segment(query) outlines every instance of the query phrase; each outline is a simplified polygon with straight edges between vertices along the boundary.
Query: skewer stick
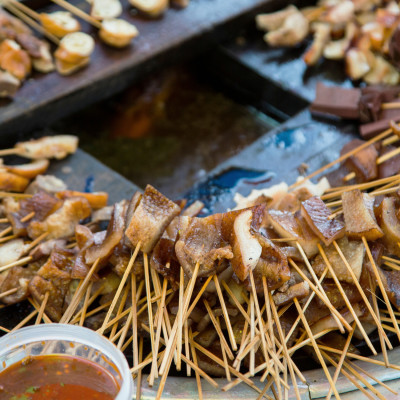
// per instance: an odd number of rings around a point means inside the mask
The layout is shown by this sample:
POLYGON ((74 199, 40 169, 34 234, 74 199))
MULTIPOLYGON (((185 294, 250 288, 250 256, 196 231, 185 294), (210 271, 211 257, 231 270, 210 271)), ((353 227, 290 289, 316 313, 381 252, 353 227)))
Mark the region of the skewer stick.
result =
MULTIPOLYGON (((349 333, 344 346, 342 350, 342 355, 341 355, 333 377, 333 382, 335 386, 337 381, 337 380, 341 371, 343 364, 344 361, 352 339, 355 327, 355 321, 352 326, 353 330, 349 333)), ((332 387, 330 387, 326 400, 330 400, 331 397, 333 392, 332 387)))
POLYGON ((40 307, 35 324, 36 325, 40 324, 41 320, 42 320, 44 311, 49 297, 49 292, 46 292, 43 300, 40 306, 40 307))
MULTIPOLYGON (((118 328, 118 324, 120 319, 123 317, 119 318, 122 313, 123 312, 130 289, 129 287, 129 283, 125 286, 124 291, 122 297, 120 300, 115 318, 116 320, 112 327, 109 337, 111 341, 115 341, 113 339, 115 335, 118 328)), ((131 312, 128 310, 124 310, 128 313, 131 312)))
MULTIPOLYGON (((380 366, 386 367, 385 362, 369 357, 362 356, 356 353, 352 353, 348 352, 347 355, 348 358, 352 358, 369 363, 380 366)), ((342 351, 325 345, 319 344, 319 348, 328 352, 340 355, 342 354, 342 351)), ((390 364, 389 367, 390 368, 395 370, 400 371, 400 365, 390 364)))
POLYGON ((4 243, 17 237, 17 235, 13 235, 15 234, 8 236, 7 236, 0 239, 0 244, 4 243))
MULTIPOLYGON (((292 259, 289 259, 290 264, 293 266, 302 278, 303 280, 307 281, 311 288, 330 310, 333 315, 336 315, 340 321, 346 328, 349 332, 351 330, 351 326, 348 323, 343 317, 333 306, 330 302, 330 301, 327 302, 325 297, 313 283, 303 272, 292 259), (340 314, 340 319, 339 317, 340 314)), ((339 329, 339 324, 338 327, 339 329)))
POLYGON ((356 369, 363 374, 367 376, 378 384, 383 387, 387 390, 396 395, 398 395, 398 393, 383 382, 370 373, 366 370, 360 367, 360 366, 353 362, 349 360, 347 360, 346 364, 350 365, 352 368, 356 369))
MULTIPOLYGON (((345 370, 343 368, 341 371, 344 376, 358 389, 368 398, 371 400, 375 400, 375 399, 364 387, 360 385, 354 377, 345 370)), ((321 350, 321 353, 325 359, 327 359, 334 367, 338 367, 338 363, 333 360, 327 353, 321 350)))
POLYGON ((10 226, 4 229, 4 230, 0 232, 0 238, 1 238, 7 235, 7 234, 12 232, 12 227, 10 226))
MULTIPOLYGON (((195 348, 193 344, 193 335, 192 330, 190 327, 189 334, 189 340, 191 351, 192 357, 194 364, 198 366, 197 356, 195 348)), ((198 392, 198 396, 199 400, 203 400, 203 396, 201 382, 199 373, 196 371, 195 370, 195 374, 198 392)))
POLYGON ((136 275, 132 274, 131 277, 131 290, 132 312, 133 310, 132 317, 132 332, 133 354, 133 366, 135 367, 139 364, 138 343, 137 319, 137 310, 136 297, 137 293, 136 284, 136 275))
POLYGON ((7 218, 0 218, 0 223, 3 224, 4 223, 5 224, 9 223, 9 219, 7 218))
POLYGON ((386 400, 386 397, 384 396, 370 383, 356 370, 349 364, 345 361, 344 364, 345 368, 363 384, 376 396, 381 400, 386 400))
POLYGON ((209 276, 198 293, 187 312, 185 316, 185 319, 187 319, 190 315, 193 310, 197 304, 205 290, 207 289, 208 285, 213 277, 211 276, 209 276))
MULTIPOLYGON (((40 308, 39 304, 32 298, 29 297, 28 300, 31 304, 36 310, 38 313, 40 309, 40 308)), ((43 316, 42 317, 44 321, 46 324, 50 324, 52 323, 51 319, 47 316, 45 312, 43 312, 43 316)))
POLYGON ((275 304, 272 298, 271 293, 268 293, 269 302, 278 332, 283 348, 284 355, 288 364, 290 374, 293 385, 297 400, 301 400, 301 396, 298 388, 296 376, 295 376, 292 363, 294 363, 290 356, 287 348, 286 343, 281 324, 280 323, 278 315, 275 304))
MULTIPOLYGON (((39 24, 18 8, 16 7, 15 3, 11 4, 8 0, 3 0, 3 5, 10 11, 23 21, 29 26, 45 36, 56 45, 59 45, 59 39, 51 33, 46 30, 39 24)), ((12 153, 7 154, 19 154, 19 151, 12 153)))
MULTIPOLYGON (((311 339, 309 338, 306 339, 307 333, 305 330, 303 333, 293 346, 288 349, 289 354, 291 355, 298 350, 303 347, 311 343, 311 339)), ((333 328, 328 328, 326 329, 313 335, 313 336, 315 340, 326 335, 326 334, 335 330, 337 329, 333 328)))
POLYGON ((372 144, 381 140, 385 138, 391 134, 393 130, 391 127, 380 134, 369 140, 361 145, 346 153, 341 156, 337 159, 327 164, 321 168, 317 170, 295 183, 290 186, 289 189, 293 189, 298 186, 302 184, 306 181, 316 176, 330 168, 335 165, 345 160, 360 151, 372 144))
MULTIPOLYGON (((261 315, 260 308, 256 291, 256 288, 253 273, 251 269, 249 275, 252 289, 253 297, 255 304, 255 308, 257 316, 258 323, 260 331, 261 339, 262 346, 265 360, 267 363, 269 360, 269 356, 268 358, 267 352, 266 335, 264 326, 263 321, 261 315)), ((271 347, 272 349, 272 345, 271 343, 271 347)), ((272 341, 272 336, 271 339, 272 341)))
POLYGON ((44 232, 43 234, 38 237, 30 243, 29 244, 25 249, 24 252, 24 254, 26 254, 49 235, 49 232, 44 232))
MULTIPOLYGON (((306 266, 307 266, 308 270, 313 278, 316 285, 320 291, 323 295, 326 301, 324 302, 331 311, 334 310, 336 311, 325 292, 315 273, 315 272, 310 263, 302 247, 299 242, 296 242, 296 245, 302 256, 306 266)), ((347 322, 339 312, 332 314, 338 326, 341 333, 344 333, 343 325, 345 325, 347 330, 351 329, 350 325, 347 322)))
POLYGON ((377 267, 375 261, 372 256, 368 243, 364 236, 363 235, 362 240, 364 245, 367 253, 368 258, 371 264, 376 278, 380 289, 382 293, 386 306, 389 312, 389 314, 393 322, 394 326, 396 330, 396 333, 400 341, 400 330, 395 317, 392 306, 389 299, 386 291, 383 285, 382 280, 377 267))
MULTIPOLYGON (((185 353, 186 357, 190 360, 191 356, 190 350, 189 333, 188 320, 185 320, 184 327, 184 335, 185 353)), ((186 374, 189 378, 191 375, 191 369, 189 364, 186 364, 187 369, 186 367, 187 372, 186 374)))
MULTIPOLYGON (((31 219, 35 216, 35 212, 33 210, 32 212, 28 214, 19 221, 23 223, 29 221, 31 219)), ((21 5, 23 4, 21 3, 20 3, 21 5)))
POLYGON ((0 267, 0 272, 2 272, 16 266, 20 266, 24 265, 28 263, 32 260, 32 257, 28 256, 27 257, 21 258, 21 259, 4 266, 0 267))
POLYGON ((227 353, 229 358, 232 360, 234 359, 234 355, 230 349, 228 344, 221 329, 220 325, 217 321, 216 317, 213 312, 207 300, 203 298, 203 302, 205 306, 210 317, 211 321, 214 326, 215 330, 216 330, 219 337, 221 343, 221 347, 224 348, 227 353))
POLYGON ((270 396, 266 395, 266 393, 270 388, 274 381, 272 377, 270 377, 267 383, 262 391, 259 395, 256 400, 261 400, 265 397, 269 400, 273 400, 270 396))
POLYGON ((18 324, 11 330, 11 332, 15 331, 21 328, 27 324, 38 312, 39 311, 35 309, 26 317, 18 324))
MULTIPOLYGON (((140 400, 141 398, 142 377, 142 368, 140 368, 138 372, 137 381, 136 396, 136 400, 140 400)), ((143 358, 143 337, 140 337, 139 346, 139 363, 141 363, 143 358)))
POLYGON ((339 197, 345 192, 351 191, 355 189, 364 190, 370 189, 377 186, 383 185, 390 182, 400 179, 400 173, 386 178, 379 179, 369 182, 359 184, 342 186, 340 187, 334 187, 332 191, 327 194, 322 195, 321 198, 323 200, 328 200, 334 198, 339 197))
MULTIPOLYGON (((250 296, 250 316, 251 320, 250 331, 250 335, 251 343, 253 343, 255 338, 255 318, 254 301, 253 294, 251 291, 250 296)), ((250 351, 250 375, 253 376, 255 375, 255 345, 252 345, 250 351)))
POLYGON ((85 278, 81 283, 74 295, 67 309, 64 314, 60 320, 60 323, 68 323, 72 317, 81 300, 82 296, 86 289, 88 284, 96 270, 100 259, 98 258, 93 264, 85 278))
POLYGON ((343 298, 348 309, 352 315, 362 335, 368 346, 375 355, 377 355, 377 352, 371 341, 358 317, 341 284, 335 273, 331 264, 329 261, 327 256, 324 250, 320 244, 318 244, 318 248, 321 255, 323 259, 325 264, 329 270, 330 273, 342 297, 343 298))
POLYGON ((4 149, 0 150, 0 157, 2 157, 8 155, 17 155, 21 154, 22 150, 23 149, 17 148, 11 148, 9 149, 4 149))
POLYGON ((297 299, 298 298, 294 298, 294 303, 299 314, 301 318, 303 325, 305 328, 310 339, 311 339, 311 343, 315 351, 319 361, 329 382, 330 386, 331 386, 336 397, 336 399, 340 399, 340 396, 332 380, 332 378, 327 367, 325 362, 321 354, 321 352, 314 338, 309 325, 302 311, 302 309, 297 299))
POLYGON ((0 330, 7 333, 12 332, 10 330, 2 326, 0 326, 0 330))
POLYGON ((167 286, 167 279, 164 278, 162 291, 162 295, 157 315, 158 319, 157 324, 157 328, 154 349, 152 350, 153 354, 152 368, 151 371, 149 385, 153 386, 154 382, 154 378, 158 378, 157 356, 159 349, 161 330, 162 323, 164 314, 165 301, 167 286))
MULTIPOLYGON (((98 313, 103 310, 110 306, 112 301, 110 299, 110 301, 105 303, 90 311, 86 313, 86 318, 87 318, 98 313)), ((79 317, 75 317, 68 323, 73 324, 74 324, 79 321, 79 317)))
POLYGON ((182 341, 183 319, 183 310, 182 308, 184 304, 184 273, 183 268, 181 265, 180 272, 179 295, 179 307, 180 313, 179 311, 175 318, 178 318, 178 328, 177 333, 178 337, 177 342, 177 350, 176 367, 179 372, 181 369, 181 359, 182 341))
POLYGON ((127 319, 125 324, 121 330, 121 335, 118 342, 117 347, 118 348, 121 350, 123 345, 124 345, 125 339, 132 322, 133 309, 131 306, 130 311, 130 312, 127 319))
POLYGON ((84 301, 83 305, 81 309, 81 314, 79 324, 79 326, 83 326, 86 316, 87 309, 89 305, 90 295, 92 290, 93 284, 93 282, 90 282, 88 286, 88 288, 86 292, 84 301))
POLYGON ((221 282, 221 283, 225 290, 228 294, 235 304, 235 305, 241 313, 248 323, 251 323, 250 318, 248 314, 238 300, 232 291, 223 279, 221 282))
POLYGON ((225 321, 227 328, 228 334, 230 341, 232 349, 235 351, 237 350, 237 346, 234 335, 229 316, 223 296, 222 292, 217 275, 214 275, 213 278, 216 288, 220 303, 222 308, 225 321))
POLYGON ((94 18, 77 7, 64 0, 52 0, 53 2, 63 8, 64 8, 69 11, 73 14, 79 17, 95 27, 99 29, 101 29, 102 25, 99 21, 94 18))
POLYGON ((100 334, 103 334, 106 328, 108 322, 115 307, 120 296, 127 279, 132 269, 134 262, 135 261, 141 245, 141 242, 139 241, 132 256, 131 257, 127 267, 122 278, 111 305, 103 322, 102 326, 99 331, 100 334))
MULTIPOLYGON (((169 339, 166 345, 166 349, 160 369, 159 373, 163 376, 160 385, 160 387, 162 382, 165 386, 165 380, 164 376, 165 370, 172 360, 171 355, 174 351, 176 347, 177 341, 178 315, 173 325, 169 339)), ((186 310, 188 306, 194 287, 197 277, 200 266, 200 264, 196 263, 194 271, 186 289, 184 298, 185 300, 183 308, 178 310, 178 313, 183 312, 186 316, 186 310)), ((161 396, 162 391, 161 389, 160 396, 161 396)), ((168 368, 169 371, 169 365, 168 368)))
MULTIPOLYGON (((261 390, 255 385, 254 384, 251 379, 247 378, 244 374, 240 373, 230 366, 229 365, 230 372, 237 377, 239 381, 236 384, 243 382, 259 393, 261 393, 261 390)), ((224 365, 223 361, 208 350, 203 347, 196 342, 193 341, 193 346, 202 353, 209 358, 222 367, 224 367, 224 365)), ((222 390, 225 391, 229 390, 228 385, 224 387, 223 386, 222 390)), ((230 385, 234 384, 235 381, 228 384, 230 385)))
POLYGON ((376 324, 378 329, 380 330, 383 335, 388 346, 391 350, 393 348, 387 336, 382 327, 379 320, 366 296, 366 295, 352 269, 335 239, 333 242, 335 248, 346 267, 351 276, 353 281, 357 288, 361 296, 376 324))
POLYGON ((0 293, 0 299, 1 299, 8 296, 13 294, 17 292, 18 290, 18 288, 13 288, 11 289, 10 289, 4 292, 0 293))
POLYGON ((34 195, 31 194, 21 193, 10 192, 0 191, 0 198, 6 197, 23 198, 30 198, 34 195))

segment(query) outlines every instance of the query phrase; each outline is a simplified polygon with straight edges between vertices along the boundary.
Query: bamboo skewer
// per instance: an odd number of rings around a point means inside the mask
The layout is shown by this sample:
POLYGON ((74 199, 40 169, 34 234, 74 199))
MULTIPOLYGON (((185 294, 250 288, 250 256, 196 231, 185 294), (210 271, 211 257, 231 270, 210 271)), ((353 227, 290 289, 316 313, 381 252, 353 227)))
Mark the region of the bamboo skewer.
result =
POLYGON ((6 271, 7 270, 16 266, 20 266, 24 265, 28 263, 32 260, 32 257, 28 256, 20 259, 7 265, 0 267, 0 272, 6 271))
MULTIPOLYGON (((20 3, 17 5, 18 2, 16 2, 9 0, 3 0, 3 4, 5 7, 28 25, 43 35, 56 45, 59 45, 59 39, 51 33, 46 30, 32 18, 26 14, 21 10, 20 3)), ((19 154, 20 152, 16 149, 10 149, 9 148, 10 152, 6 154, 19 154), (15 150, 12 153, 11 150, 15 150)))
POLYGON ((69 306, 60 320, 60 323, 68 323, 79 304, 88 284, 96 270, 100 259, 96 259, 85 278, 81 283, 74 295, 69 306))
MULTIPOLYGON (((353 335, 355 327, 355 321, 352 326, 353 330, 349 333, 344 346, 342 350, 342 355, 341 355, 337 365, 335 373, 333 377, 333 382, 335 386, 341 370, 346 357, 347 352, 349 348, 353 335)), ((330 400, 330 399, 332 395, 333 391, 332 387, 330 387, 326 400, 330 400)))
POLYGON ((218 278, 215 274, 213 278, 215 284, 219 300, 222 308, 225 321, 227 328, 228 334, 230 341, 232 349, 235 351, 237 350, 237 346, 233 332, 233 331, 229 317, 225 302, 223 296, 221 288, 219 283, 218 278))
MULTIPOLYGON (((371 400, 375 400, 375 399, 364 387, 360 385, 354 377, 342 368, 341 373, 358 389, 371 400)), ((338 363, 333 360, 327 353, 322 350, 321 349, 321 353, 325 359, 327 359, 333 366, 337 368, 338 364, 338 363)))
POLYGON ((341 156, 337 159, 327 164, 323 167, 305 177, 301 180, 291 185, 289 188, 293 189, 298 186, 323 172, 335 165, 343 161, 372 144, 377 142, 385 138, 393 132, 391 127, 380 134, 371 139, 359 146, 341 156))
POLYGON ((42 320, 46 305, 49 298, 49 292, 46 292, 43 300, 40 306, 40 307, 35 324, 36 325, 40 324, 41 320, 42 320))
POLYGON ((379 320, 365 294, 365 293, 360 284, 352 269, 336 241, 332 241, 336 250, 346 267, 351 276, 353 281, 362 297, 364 302, 367 307, 377 326, 378 330, 380 330, 389 348, 392 349, 392 346, 386 334, 383 329, 380 325, 379 320))
POLYGON ((333 269, 332 265, 329 261, 325 252, 320 244, 318 244, 318 248, 321 255, 340 293, 345 302, 346 305, 353 317, 368 346, 376 356, 377 352, 365 330, 349 300, 336 274, 333 269))
MULTIPOLYGON (((121 318, 119 318, 124 310, 125 305, 127 300, 130 289, 129 284, 127 284, 124 288, 122 296, 122 298, 117 299, 120 300, 117 311, 115 317, 116 321, 112 326, 111 331, 109 335, 110 340, 114 341, 113 340, 114 337, 118 328, 118 325, 121 318)), ((124 315, 128 315, 130 311, 126 310, 125 311, 128 313, 124 315)))
POLYGON ((305 328, 309 337, 311 340, 312 347, 313 347, 320 362, 325 374, 330 384, 337 399, 340 399, 340 396, 332 380, 332 378, 321 354, 321 352, 314 338, 308 323, 306 319, 304 313, 303 315, 302 310, 297 298, 294 298, 294 303, 299 314, 301 318, 303 325, 305 328))
POLYGON ((65 9, 69 11, 73 14, 79 17, 95 27, 99 29, 101 29, 102 25, 100 22, 88 14, 83 11, 79 8, 64 0, 52 0, 54 3, 65 9))
POLYGON ((83 326, 86 316, 87 309, 89 305, 90 295, 92 290, 93 284, 93 282, 90 282, 88 286, 88 288, 86 292, 84 301, 83 305, 81 309, 81 314, 79 324, 79 326, 83 326))
POLYGON ((11 226, 4 229, 4 230, 0 232, 0 238, 1 238, 7 235, 7 234, 12 232, 12 228, 11 226))
POLYGON ((13 332, 21 328, 27 324, 38 312, 38 311, 39 310, 35 309, 26 317, 10 331, 13 332))
POLYGON ((4 292, 0 293, 0 299, 1 299, 8 296, 13 294, 17 292, 18 290, 18 288, 13 288, 11 289, 10 289, 4 292))
POLYGON ((131 257, 127 267, 122 278, 119 286, 114 297, 111 305, 103 322, 102 326, 99 331, 100 334, 104 334, 103 333, 106 328, 108 322, 120 296, 127 279, 132 269, 134 262, 135 261, 141 245, 141 241, 137 245, 133 254, 131 257))
MULTIPOLYGON (((178 334, 177 343, 178 343, 177 348, 176 367, 179 372, 181 369, 181 358, 182 342, 183 320, 183 312, 179 312, 176 317, 178 319, 178 323, 177 336, 178 334)), ((182 309, 184 302, 184 273, 183 268, 181 265, 180 272, 179 295, 179 310, 183 310, 182 309)))
MULTIPOLYGON (((138 371, 137 382, 136 396, 136 400, 140 400, 141 398, 142 377, 142 369, 141 367, 138 371)), ((139 361, 139 366, 142 361, 143 357, 143 337, 140 337, 139 346, 139 355, 138 353, 139 361)))
POLYGON ((365 237, 361 237, 366 250, 368 258, 371 264, 380 289, 390 316, 393 322, 394 326, 396 330, 396 333, 400 341, 400 330, 393 312, 392 306, 389 299, 386 291, 383 285, 383 283, 375 262, 372 256, 369 246, 365 237))
POLYGON ((136 286, 136 275, 132 274, 131 277, 131 291, 132 311, 133 309, 132 316, 132 336, 133 350, 132 348, 133 354, 133 366, 136 367, 139 363, 138 341, 137 320, 137 310, 136 297, 137 293, 136 286))
MULTIPOLYGON (((28 300, 38 313, 39 313, 40 309, 40 307, 33 298, 28 297, 28 300)), ((51 319, 47 316, 45 312, 43 312, 42 318, 46 324, 50 324, 52 323, 51 319)))
MULTIPOLYGON (((198 366, 198 364, 196 350, 193 344, 193 334, 191 328, 189 330, 189 339, 192 357, 194 364, 198 366)), ((195 376, 198 392, 198 396, 199 400, 202 400, 203 398, 201 382, 200 376, 198 372, 196 370, 195 372, 195 376)))

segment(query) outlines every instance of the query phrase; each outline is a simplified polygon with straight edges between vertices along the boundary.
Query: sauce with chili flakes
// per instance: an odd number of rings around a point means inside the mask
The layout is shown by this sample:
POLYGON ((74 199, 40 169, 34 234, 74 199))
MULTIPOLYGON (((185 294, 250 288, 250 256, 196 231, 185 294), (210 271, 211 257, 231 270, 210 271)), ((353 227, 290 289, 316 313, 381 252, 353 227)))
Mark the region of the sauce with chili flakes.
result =
POLYGON ((120 388, 118 384, 109 372, 101 366, 82 358, 64 355, 47 355, 29 357, 10 366, 0 373, 0 400, 81 400, 114 400, 120 388))

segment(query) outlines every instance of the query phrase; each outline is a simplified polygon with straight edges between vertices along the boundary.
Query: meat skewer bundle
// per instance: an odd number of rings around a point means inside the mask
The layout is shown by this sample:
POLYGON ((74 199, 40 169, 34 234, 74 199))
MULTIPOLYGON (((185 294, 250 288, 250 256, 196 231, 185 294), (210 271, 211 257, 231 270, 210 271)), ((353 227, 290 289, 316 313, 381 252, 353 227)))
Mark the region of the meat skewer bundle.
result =
POLYGON ((67 189, 63 181, 45 174, 50 158, 62 158, 76 151, 77 139, 68 135, 20 143, 2 154, 16 153, 36 161, 18 166, 3 165, 0 174, 1 205, 0 260, 0 302, 6 306, 28 299, 35 308, 16 328, 28 323, 57 322, 85 325, 106 336, 122 350, 132 349, 133 359, 132 374, 141 382, 143 368, 149 366, 148 382, 151 387, 159 379, 157 398, 161 397, 172 363, 180 371, 185 363, 187 375, 195 374, 200 398, 202 398, 201 377, 217 388, 216 376, 225 376, 229 382, 221 390, 228 390, 242 383, 249 385, 260 398, 284 398, 290 389, 300 399, 299 382, 307 382, 291 356, 300 349, 306 349, 321 365, 331 388, 327 396, 341 398, 334 384, 341 373, 363 392, 371 396, 364 386, 378 398, 383 397, 362 375, 353 360, 363 360, 380 366, 399 370, 400 366, 391 364, 389 350, 393 348, 386 332, 391 332, 400 339, 398 321, 400 301, 400 225, 399 214, 400 166, 387 165, 374 174, 382 142, 393 133, 389 130, 369 141, 359 141, 348 144, 340 158, 289 187, 284 183, 268 189, 253 192, 247 197, 237 196, 237 209, 199 218, 203 206, 199 201, 187 206, 185 201, 172 202, 149 184, 143 192, 134 193, 132 198, 107 207, 107 193, 83 193, 67 189), (376 329, 384 360, 361 356, 352 343, 353 338, 363 339, 373 355, 379 353, 369 336, 376 329), (309 179, 339 163, 341 167, 316 184, 312 184, 309 179), (357 183, 344 185, 343 179, 350 172, 355 172, 357 183), (263 391, 252 380, 257 375, 266 384, 263 391), (331 364, 337 368, 334 375, 327 368, 331 364), (328 181, 343 183, 332 188, 328 181), (144 342, 148 344, 149 354, 145 355, 144 342))
POLYGON ((398 3, 393 1, 320 0, 313 5, 299 10, 294 5, 290 5, 284 9, 277 12, 266 14, 261 14, 256 17, 256 24, 259 29, 267 32, 264 37, 265 42, 274 47, 293 47, 305 42, 310 35, 314 38, 302 57, 307 66, 315 66, 323 59, 344 61, 346 73, 354 81, 362 80, 368 84, 378 84, 395 85, 399 83, 399 48, 398 41, 400 33, 398 27, 400 20, 400 9, 398 3))

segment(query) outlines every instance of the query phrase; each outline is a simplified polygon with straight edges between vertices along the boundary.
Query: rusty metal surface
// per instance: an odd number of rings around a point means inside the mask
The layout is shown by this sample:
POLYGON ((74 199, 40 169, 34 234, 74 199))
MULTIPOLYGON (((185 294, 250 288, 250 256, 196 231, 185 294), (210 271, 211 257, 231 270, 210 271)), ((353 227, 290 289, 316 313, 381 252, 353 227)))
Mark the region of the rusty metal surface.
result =
MULTIPOLYGON (((109 47, 101 43, 97 45, 90 64, 88 67, 68 77, 62 77, 56 73, 44 74, 35 73, 32 78, 25 82, 17 93, 13 101, 0 100, 0 133, 3 139, 12 137, 17 131, 32 129, 37 126, 44 126, 53 121, 121 90, 143 74, 161 67, 175 60, 182 60, 213 46, 217 42, 229 37, 241 26, 253 18, 256 12, 277 8, 286 1, 277 0, 192 0, 188 8, 181 10, 170 8, 163 18, 152 20, 132 14, 128 2, 124 0, 124 18, 136 25, 141 33, 130 47, 120 50, 109 47)), ((98 43, 95 29, 82 22, 82 30, 92 34, 98 43)), ((72 1, 85 10, 89 11, 89 4, 83 0, 72 1)), ((60 8, 52 4, 39 11, 49 11, 60 8)))

